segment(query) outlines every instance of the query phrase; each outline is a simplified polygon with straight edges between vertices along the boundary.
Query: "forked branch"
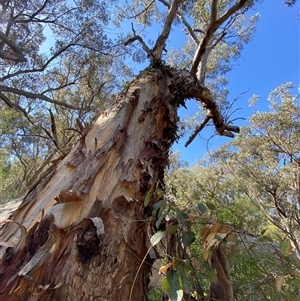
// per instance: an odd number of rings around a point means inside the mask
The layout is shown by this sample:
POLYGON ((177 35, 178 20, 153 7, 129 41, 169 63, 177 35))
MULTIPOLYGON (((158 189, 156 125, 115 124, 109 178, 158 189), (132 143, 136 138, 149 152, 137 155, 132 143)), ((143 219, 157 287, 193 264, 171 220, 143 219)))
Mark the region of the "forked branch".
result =
POLYGON ((153 54, 151 50, 150 49, 139 35, 134 35, 134 36, 130 38, 125 42, 124 41, 124 46, 126 46, 136 41, 140 41, 138 42, 140 43, 142 47, 148 55, 151 61, 153 58, 153 54))
MULTIPOLYGON (((12 93, 29 98, 36 99, 40 99, 53 104, 60 105, 60 106, 75 110, 81 110, 81 108, 65 103, 58 101, 55 100, 41 93, 34 93, 22 90, 15 88, 10 87, 2 85, 0 85, 0 93, 3 92, 12 93)), ((5 98, 1 97, 10 107, 14 104, 11 103, 11 101, 9 105, 8 102, 4 100, 9 98, 5 98)))
POLYGON ((149 57, 151 61, 151 65, 154 65, 161 59, 162 53, 165 47, 166 42, 169 36, 174 18, 175 18, 177 13, 178 13, 178 7, 181 1, 182 0, 174 0, 170 6, 167 2, 163 2, 169 9, 168 13, 165 20, 164 26, 160 35, 157 39, 155 45, 151 51, 146 44, 140 36, 136 35, 134 30, 132 27, 134 35, 134 36, 126 41, 124 44, 125 46, 135 41, 139 41, 143 48, 145 50, 149 57))
POLYGON ((195 53, 195 55, 192 63, 191 74, 195 76, 196 76, 199 65, 203 55, 205 52, 216 30, 227 20, 234 14, 239 10, 245 6, 246 6, 248 0, 241 0, 234 5, 224 14, 218 19, 217 18, 217 0, 214 0, 212 4, 211 21, 210 25, 207 30, 205 35, 198 47, 195 53))
MULTIPOLYGON (((187 30, 191 37, 197 45, 201 43, 200 42, 198 38, 195 33, 195 32, 187 21, 183 16, 179 10, 177 12, 177 16, 185 26, 187 30)), ((169 3, 165 0, 158 0, 170 9, 171 5, 170 3, 169 3)))
MULTIPOLYGON (((184 77, 184 87, 180 87, 181 90, 186 91, 185 95, 185 99, 189 99, 193 98, 200 102, 206 111, 206 118, 202 122, 194 131, 184 146, 187 146, 194 140, 197 135, 205 126, 211 119, 213 123, 217 132, 221 136, 226 136, 232 138, 234 137, 234 133, 239 133, 240 131, 239 127, 227 124, 224 119, 215 100, 213 93, 209 89, 202 85, 198 79, 188 73, 190 75, 184 77)), ((185 71, 180 71, 183 73, 185 71)))

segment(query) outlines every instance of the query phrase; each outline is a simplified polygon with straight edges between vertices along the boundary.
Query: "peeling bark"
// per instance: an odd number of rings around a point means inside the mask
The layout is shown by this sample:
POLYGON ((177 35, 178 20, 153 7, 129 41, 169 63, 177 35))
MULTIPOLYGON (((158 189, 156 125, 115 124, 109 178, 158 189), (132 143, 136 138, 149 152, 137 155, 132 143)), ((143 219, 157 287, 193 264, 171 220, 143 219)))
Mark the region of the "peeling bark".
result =
MULTIPOLYGON (((170 147, 176 138, 178 117, 177 108, 188 98, 193 97, 201 101, 213 114, 212 118, 218 128, 224 127, 223 120, 215 104, 210 102, 207 92, 189 73, 163 67, 159 69, 147 69, 122 93, 118 95, 112 107, 101 115, 87 135, 58 163, 54 165, 32 188, 25 197, 23 202, 12 218, 13 222, 6 223, 2 228, 0 240, 15 244, 15 247, 0 247, 0 297, 5 301, 20 300, 32 301, 37 300, 128 300, 132 289, 131 300, 147 300, 147 283, 154 256, 150 255, 143 261, 149 247, 150 224, 144 204, 145 195, 150 189, 163 188, 164 169, 168 163, 168 156, 170 147), (141 265, 138 277, 135 276, 141 265)), ((157 200, 152 197, 149 207, 157 200)))
MULTIPOLYGON (((144 214, 143 200, 147 191, 155 188, 162 183, 164 169, 168 162, 169 149, 176 136, 177 105, 168 88, 171 78, 159 71, 141 77, 130 85, 126 92, 120 94, 111 108, 102 114, 82 143, 76 146, 58 165, 53 167, 27 195, 12 219, 26 227, 26 235, 21 236, 17 223, 7 223, 2 230, 1 241, 22 242, 14 248, 1 248, 1 267, 0 296, 6 300, 92 300, 122 300, 128 298, 135 275, 150 245, 148 235, 149 222, 144 214), (99 233, 91 218, 98 218, 103 223, 104 233, 99 233)), ((146 300, 147 278, 153 258, 148 257, 144 263, 134 287, 132 300, 146 300)))

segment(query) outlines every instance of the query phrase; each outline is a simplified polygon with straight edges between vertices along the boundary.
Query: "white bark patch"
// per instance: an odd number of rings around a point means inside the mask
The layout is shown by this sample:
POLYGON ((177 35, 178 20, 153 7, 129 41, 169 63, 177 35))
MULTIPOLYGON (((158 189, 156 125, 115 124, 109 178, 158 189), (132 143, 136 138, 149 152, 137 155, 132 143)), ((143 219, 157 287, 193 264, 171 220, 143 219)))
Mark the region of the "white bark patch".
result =
POLYGON ((90 218, 92 221, 95 227, 96 227, 97 235, 100 236, 100 235, 105 233, 104 228, 104 224, 102 219, 98 217, 93 217, 95 218, 90 218))
POLYGON ((54 224, 57 228, 62 229, 68 228, 68 227, 72 225, 76 225, 83 219, 82 214, 84 202, 80 201, 76 201, 74 202, 70 202, 59 204, 57 204, 50 209, 46 214, 46 216, 53 215, 54 219, 54 224))

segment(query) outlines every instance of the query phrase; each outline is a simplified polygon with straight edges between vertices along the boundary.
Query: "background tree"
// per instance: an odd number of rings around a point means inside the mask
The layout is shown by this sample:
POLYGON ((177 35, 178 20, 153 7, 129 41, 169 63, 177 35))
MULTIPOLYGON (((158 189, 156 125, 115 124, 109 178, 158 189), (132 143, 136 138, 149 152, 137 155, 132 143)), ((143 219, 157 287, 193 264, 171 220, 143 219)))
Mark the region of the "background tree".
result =
POLYGON ((298 149, 299 135, 299 96, 293 95, 291 90, 292 86, 290 82, 280 86, 270 93, 269 99, 271 112, 255 113, 250 120, 250 126, 244 129, 239 137, 232 143, 222 148, 215 155, 222 163, 223 170, 234 175, 239 184, 239 188, 264 214, 273 225, 278 229, 281 234, 283 239, 289 239, 292 243, 298 258, 300 258, 299 237, 300 224, 299 213, 299 153, 298 149), (241 183, 247 181, 247 186, 241 183))
POLYGON ((104 97, 112 88, 111 82, 115 77, 107 67, 117 63, 117 53, 111 50, 110 42, 104 30, 104 25, 108 23, 107 8, 104 3, 92 1, 57 1, 1 1, 1 10, 0 55, 1 59, 0 72, 1 124, 1 146, 7 157, 9 164, 14 170, 16 182, 13 189, 7 189, 1 194, 6 196, 6 200, 21 194, 36 181, 42 171, 49 167, 51 161, 66 153, 75 142, 79 139, 82 129, 92 122, 93 118, 104 108, 104 97), (111 52, 109 57, 106 52, 111 52))

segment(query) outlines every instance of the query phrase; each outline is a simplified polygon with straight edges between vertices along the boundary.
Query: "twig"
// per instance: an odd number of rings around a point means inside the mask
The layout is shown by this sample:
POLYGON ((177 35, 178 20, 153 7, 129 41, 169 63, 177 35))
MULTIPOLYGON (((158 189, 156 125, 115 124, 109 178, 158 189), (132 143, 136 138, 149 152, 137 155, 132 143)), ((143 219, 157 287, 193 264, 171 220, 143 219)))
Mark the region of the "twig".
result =
POLYGON ((197 126, 193 133, 189 138, 187 142, 185 143, 185 147, 187 147, 195 138, 198 134, 206 125, 212 117, 208 115, 206 117, 201 124, 197 126))
POLYGON ((119 8, 121 9, 125 16, 123 16, 127 19, 133 19, 138 17, 142 14, 146 12, 155 1, 156 0, 152 0, 143 10, 135 15, 131 16, 127 16, 125 11, 120 7, 119 8))
MULTIPOLYGON (((124 46, 126 46, 131 43, 135 42, 136 40, 139 41, 142 46, 142 47, 149 56, 152 61, 153 55, 153 53, 143 40, 139 35, 135 35, 131 38, 129 38, 125 43, 124 41, 124 46)), ((134 34, 135 34, 134 28, 133 30, 134 34)))

